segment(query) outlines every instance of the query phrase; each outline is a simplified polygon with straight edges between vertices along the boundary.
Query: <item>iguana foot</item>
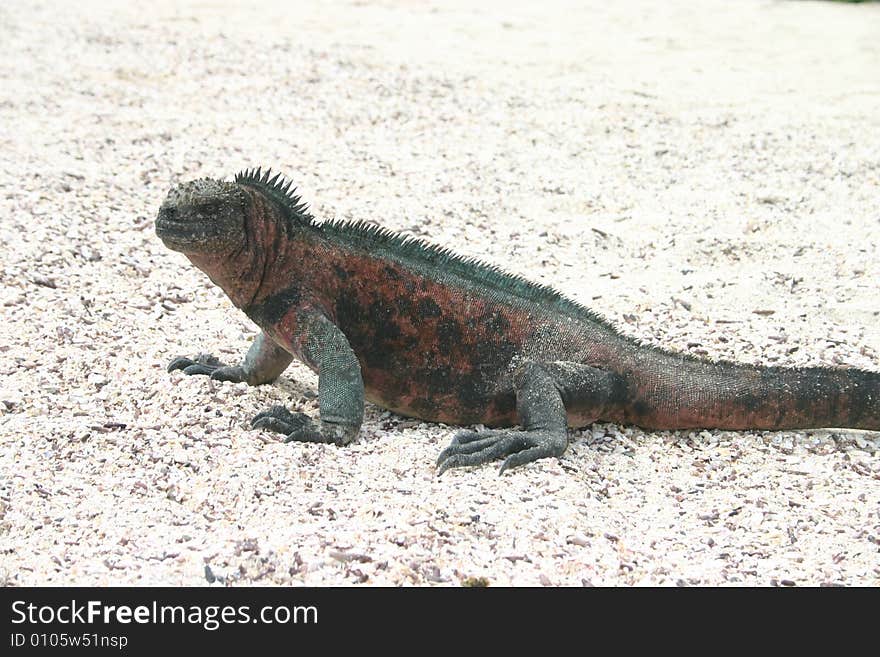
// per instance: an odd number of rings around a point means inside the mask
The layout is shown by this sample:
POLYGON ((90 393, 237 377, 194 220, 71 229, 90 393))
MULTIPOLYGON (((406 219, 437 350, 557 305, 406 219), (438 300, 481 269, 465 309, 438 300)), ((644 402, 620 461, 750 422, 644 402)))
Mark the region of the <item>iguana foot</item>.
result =
POLYGON ((207 375, 214 380, 238 382, 243 382, 247 380, 242 366, 227 366, 212 355, 203 353, 196 355, 194 359, 183 357, 178 357, 172 360, 167 367, 167 371, 181 370, 188 375, 207 375))
POLYGON ((267 410, 257 414, 251 421, 251 428, 256 429, 264 429, 286 435, 285 442, 298 442, 331 443, 342 445, 350 442, 358 428, 348 428, 343 425, 335 424, 323 421, 316 421, 304 413, 294 413, 287 410, 284 406, 276 405, 267 410))
POLYGON ((491 430, 482 432, 468 431, 460 431, 454 436, 450 446, 441 452, 437 460, 438 476, 450 468, 480 465, 502 457, 506 457, 498 473, 542 458, 561 455, 567 447, 567 434, 544 430, 519 431, 513 430, 491 430))

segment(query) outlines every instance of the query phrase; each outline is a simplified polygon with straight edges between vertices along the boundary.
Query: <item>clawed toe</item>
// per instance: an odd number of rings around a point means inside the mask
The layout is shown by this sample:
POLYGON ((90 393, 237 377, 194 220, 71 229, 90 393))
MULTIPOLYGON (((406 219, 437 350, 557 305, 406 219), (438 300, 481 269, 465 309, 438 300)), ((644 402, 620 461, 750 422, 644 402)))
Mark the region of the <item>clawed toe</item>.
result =
POLYGON ((220 366, 210 373, 210 379, 218 381, 225 381, 237 383, 244 382, 246 379, 246 374, 241 366, 220 366))
POLYGON ((507 470, 545 457, 562 455, 567 445, 567 435, 542 430, 524 431, 514 431, 502 430, 478 433, 471 431, 461 432, 454 437, 449 447, 442 451, 437 460, 438 476, 447 470, 453 468, 481 465, 502 457, 506 457, 499 471, 499 475, 507 470))
MULTIPOLYGON (((467 432, 469 435, 462 437, 463 432, 454 437, 452 443, 439 454, 436 464, 439 467, 451 457, 461 455, 468 455, 476 453, 481 453, 485 450, 492 447, 498 443, 498 436, 492 436, 487 433, 480 434, 475 432, 467 432)), ((441 471, 455 466, 447 465, 441 471)))
POLYGON ((288 435, 292 434, 301 429, 309 422, 309 417, 301 413, 293 413, 287 410, 284 406, 276 405, 265 411, 259 413, 251 420, 251 429, 264 429, 278 433, 288 435))
POLYGON ((176 370, 182 370, 194 364, 194 362, 192 359, 185 357, 176 357, 168 364, 166 369, 169 373, 176 370))
POLYGON ((218 366, 207 365, 199 363, 195 363, 184 368, 183 369, 184 374, 189 375, 210 375, 218 369, 218 366))
POLYGON ((169 373, 176 370, 181 370, 188 375, 210 375, 219 369, 226 366, 211 354, 197 354, 195 358, 181 357, 173 358, 166 368, 169 373))

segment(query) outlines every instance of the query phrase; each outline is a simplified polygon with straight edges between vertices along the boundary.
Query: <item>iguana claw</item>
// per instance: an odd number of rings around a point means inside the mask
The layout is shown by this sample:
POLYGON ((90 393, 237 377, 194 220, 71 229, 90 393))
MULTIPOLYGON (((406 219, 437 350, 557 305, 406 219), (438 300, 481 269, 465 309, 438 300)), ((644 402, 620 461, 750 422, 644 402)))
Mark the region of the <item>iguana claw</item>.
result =
POLYGON ((181 357, 174 358, 167 367, 167 371, 181 370, 187 375, 207 375, 215 380, 237 382, 241 382, 246 380, 242 367, 225 365, 212 355, 203 353, 195 356, 195 358, 181 357))
POLYGON ((285 442, 307 442, 345 444, 350 441, 356 431, 344 426, 322 421, 316 421, 304 413, 288 411, 284 406, 276 405, 267 410, 257 414, 251 421, 251 429, 264 429, 286 435, 285 442))
POLYGON ((259 413, 251 420, 251 429, 266 429, 278 433, 287 435, 295 432, 308 425, 311 420, 305 413, 293 413, 289 411, 283 406, 279 405, 275 405, 268 410, 259 413))
POLYGON ((567 434, 545 430, 518 431, 512 430, 491 430, 482 432, 460 431, 454 436, 451 444, 439 454, 437 461, 438 476, 450 468, 480 465, 501 457, 506 457, 499 470, 499 476, 506 470, 546 457, 562 455, 567 446, 567 434))

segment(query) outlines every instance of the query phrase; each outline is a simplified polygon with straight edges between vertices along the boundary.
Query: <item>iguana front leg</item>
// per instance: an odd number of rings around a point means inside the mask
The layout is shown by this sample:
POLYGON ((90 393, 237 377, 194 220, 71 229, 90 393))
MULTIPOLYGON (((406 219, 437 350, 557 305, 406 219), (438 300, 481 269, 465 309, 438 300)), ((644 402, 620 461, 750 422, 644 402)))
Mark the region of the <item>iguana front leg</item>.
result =
POLYGON ((238 382, 244 382, 254 386, 274 381, 287 367, 294 357, 265 334, 261 333, 255 339, 240 365, 228 367, 210 354, 199 354, 194 359, 179 357, 172 360, 167 367, 168 372, 180 369, 187 375, 207 375, 216 380, 238 382))
POLYGON ((528 362, 518 368, 514 375, 518 414, 523 430, 460 431, 455 435, 451 444, 439 456, 437 461, 438 475, 451 468, 478 465, 506 456, 499 472, 543 458, 562 455, 568 446, 566 406, 599 417, 615 394, 619 394, 619 377, 613 373, 578 363, 563 362, 545 363, 528 362))
POLYGON ((322 314, 316 311, 308 310, 299 312, 297 322, 296 349, 304 361, 319 374, 319 403, 320 419, 316 421, 302 413, 292 413, 282 406, 276 406, 255 416, 252 422, 252 428, 263 428, 287 435, 287 441, 331 443, 342 445, 348 444, 356 435, 363 421, 364 409, 364 386, 359 362, 346 337, 338 327, 322 314))

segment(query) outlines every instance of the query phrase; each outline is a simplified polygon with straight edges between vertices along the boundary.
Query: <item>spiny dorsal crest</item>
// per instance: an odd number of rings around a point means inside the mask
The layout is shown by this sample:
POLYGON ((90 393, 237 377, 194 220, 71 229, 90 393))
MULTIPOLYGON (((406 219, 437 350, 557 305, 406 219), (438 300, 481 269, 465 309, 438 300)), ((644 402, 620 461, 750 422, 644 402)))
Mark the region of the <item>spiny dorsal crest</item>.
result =
POLYGON ((271 167, 263 173, 261 167, 251 169, 247 169, 235 175, 234 182, 251 187, 273 200, 281 207, 287 217, 295 222, 309 224, 313 223, 313 217, 308 211, 308 204, 302 201, 300 196, 296 194, 296 188, 292 186, 292 180, 287 180, 278 172, 271 178, 271 167))
POLYGON ((545 304, 569 315, 597 323, 616 333, 616 329, 602 317, 590 309, 570 299, 551 287, 531 281, 522 276, 507 272, 497 265, 487 263, 479 258, 460 255, 450 248, 433 244, 416 237, 394 231, 366 221, 330 220, 319 225, 325 235, 364 250, 376 257, 395 259, 405 264, 422 263, 416 268, 419 273, 424 274, 429 266, 440 280, 448 280, 450 276, 457 276, 498 291, 498 294, 509 294, 532 303, 545 304))

